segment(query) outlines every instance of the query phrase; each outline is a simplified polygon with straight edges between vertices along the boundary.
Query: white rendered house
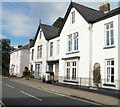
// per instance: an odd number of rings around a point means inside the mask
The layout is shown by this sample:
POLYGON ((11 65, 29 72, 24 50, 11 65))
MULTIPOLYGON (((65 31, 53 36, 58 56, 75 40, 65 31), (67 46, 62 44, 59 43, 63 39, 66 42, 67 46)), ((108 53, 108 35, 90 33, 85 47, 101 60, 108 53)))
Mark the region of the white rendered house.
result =
MULTIPOLYGON (((119 50, 120 52, 120 45, 118 41, 119 41, 120 37, 120 8, 115 9, 111 11, 110 12, 108 7, 108 13, 105 13, 101 10, 95 10, 72 2, 69 7, 64 18, 64 22, 60 32, 60 48, 59 73, 59 78, 60 76, 59 82, 78 85, 89 86, 94 86, 93 79, 93 72, 92 72, 95 66, 100 66, 101 82, 100 87, 116 89, 120 89, 120 67, 119 63, 120 55, 119 50)), ((108 6, 109 8, 109 3, 108 6)))
POLYGON ((52 60, 54 60, 49 58, 48 60, 49 55, 52 56, 57 53, 55 52, 53 52, 55 47, 54 48, 55 43, 53 38, 57 39, 55 38, 58 37, 58 28, 51 26, 43 24, 40 24, 37 30, 37 31, 33 45, 32 47, 31 45, 30 52, 30 63, 29 63, 30 65, 29 66, 31 71, 34 71, 34 74, 35 78, 41 78, 46 77, 47 80, 48 77, 46 72, 51 70, 52 73, 53 71, 53 64, 52 66, 50 61, 52 60), (49 52, 49 44, 51 46, 50 55, 49 52), (49 42, 50 41, 52 42, 49 42))
POLYGON ((29 54, 30 56, 29 44, 27 45, 19 47, 18 45, 18 49, 14 50, 15 51, 10 52, 10 72, 9 70, 10 75, 15 75, 19 77, 23 76, 23 72, 25 67, 29 67, 29 54))
POLYGON ((93 70, 96 66, 100 68, 101 80, 100 87, 107 88, 116 89, 120 89, 120 53, 120 42, 119 44, 120 38, 120 8, 115 9, 111 11, 109 10, 110 4, 106 3, 105 2, 106 8, 102 8, 103 5, 100 6, 99 10, 95 10, 79 4, 72 2, 71 2, 65 15, 63 23, 61 27, 58 32, 58 29, 47 25, 41 24, 39 25, 35 38, 33 46, 30 49, 30 66, 33 71, 35 71, 35 77, 39 78, 45 76, 48 81, 49 78, 48 73, 53 73, 54 75, 54 79, 59 81, 60 83, 64 83, 76 85, 87 86, 94 86, 93 79, 93 70))

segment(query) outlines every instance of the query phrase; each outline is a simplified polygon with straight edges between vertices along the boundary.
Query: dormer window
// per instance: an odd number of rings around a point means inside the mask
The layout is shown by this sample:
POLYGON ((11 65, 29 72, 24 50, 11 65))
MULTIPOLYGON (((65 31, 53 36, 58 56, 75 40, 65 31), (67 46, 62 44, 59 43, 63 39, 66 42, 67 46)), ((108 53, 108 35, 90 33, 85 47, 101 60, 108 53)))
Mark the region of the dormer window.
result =
POLYGON ((71 13, 72 17, 72 24, 75 23, 75 11, 74 11, 71 13))

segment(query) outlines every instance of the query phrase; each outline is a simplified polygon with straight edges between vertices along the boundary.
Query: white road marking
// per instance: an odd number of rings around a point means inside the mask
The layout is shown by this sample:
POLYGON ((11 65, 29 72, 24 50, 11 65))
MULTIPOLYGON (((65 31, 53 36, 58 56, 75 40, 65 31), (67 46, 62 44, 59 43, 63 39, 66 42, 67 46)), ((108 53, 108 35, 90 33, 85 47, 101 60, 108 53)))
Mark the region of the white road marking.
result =
POLYGON ((7 86, 14 89, 15 87, 12 86, 8 84, 4 84, 7 86))
POLYGON ((20 91, 20 92, 25 94, 31 97, 40 101, 42 101, 42 99, 40 99, 34 96, 27 93, 23 91, 20 91))
POLYGON ((1 84, 3 82, 1 81, 0 81, 1 84))

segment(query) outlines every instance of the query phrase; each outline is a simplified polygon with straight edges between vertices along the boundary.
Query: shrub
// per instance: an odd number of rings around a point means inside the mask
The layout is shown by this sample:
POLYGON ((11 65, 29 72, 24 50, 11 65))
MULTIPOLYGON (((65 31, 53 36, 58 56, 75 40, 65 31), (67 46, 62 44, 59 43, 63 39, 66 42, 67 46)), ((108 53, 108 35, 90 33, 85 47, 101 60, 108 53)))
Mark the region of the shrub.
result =
POLYGON ((94 67, 93 74, 93 81, 96 86, 99 87, 99 83, 101 83, 101 80, 100 69, 101 68, 97 67, 95 69, 94 67))
POLYGON ((30 75, 30 71, 23 71, 23 77, 29 77, 30 75))

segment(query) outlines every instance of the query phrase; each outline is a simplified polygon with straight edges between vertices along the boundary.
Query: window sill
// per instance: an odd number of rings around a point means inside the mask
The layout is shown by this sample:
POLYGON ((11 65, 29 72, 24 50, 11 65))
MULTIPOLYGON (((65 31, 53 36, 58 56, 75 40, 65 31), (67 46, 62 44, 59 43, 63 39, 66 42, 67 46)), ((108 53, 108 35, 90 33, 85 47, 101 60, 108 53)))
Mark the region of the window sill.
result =
POLYGON ((102 85, 105 86, 115 87, 117 86, 113 84, 109 84, 106 83, 102 85))
POLYGON ((111 46, 107 47, 102 48, 104 49, 109 49, 117 47, 115 46, 111 46))
POLYGON ((80 83, 77 81, 67 80, 63 80, 63 82, 67 82, 74 83, 80 83))
POLYGON ((79 51, 73 51, 75 52, 69 52, 65 54, 67 55, 77 53, 79 53, 79 51))

